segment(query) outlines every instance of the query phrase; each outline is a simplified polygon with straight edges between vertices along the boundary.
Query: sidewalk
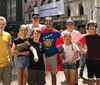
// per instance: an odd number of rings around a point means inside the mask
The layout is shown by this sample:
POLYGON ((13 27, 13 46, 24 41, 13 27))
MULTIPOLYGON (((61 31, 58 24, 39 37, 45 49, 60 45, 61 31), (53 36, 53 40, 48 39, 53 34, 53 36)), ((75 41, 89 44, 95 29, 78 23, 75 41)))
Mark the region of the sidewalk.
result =
MULTIPOLYGON (((59 71, 57 75, 57 85, 65 85, 65 77, 63 71, 59 71)), ((10 85, 19 85, 17 83, 17 79, 16 66, 15 66, 12 71, 12 84, 10 85)), ((87 77, 87 71, 85 70, 87 70, 85 66, 84 74, 84 79, 81 79, 79 79, 78 85, 89 85, 87 83, 87 79, 86 80, 85 78, 87 78, 86 75, 87 77)), ((46 77, 46 84, 44 85, 51 85, 51 76, 49 72, 46 77)), ((16 58, 14 59, 16 60, 16 58)), ((15 62, 16 65, 16 61, 15 62)))
MULTIPOLYGON (((57 75, 57 85, 65 85, 65 77, 63 71, 59 71, 57 75)), ((12 78, 13 76, 12 80, 12 84, 10 85, 17 85, 17 76, 16 69, 15 66, 12 72, 12 78)), ((79 85, 87 85, 87 79, 84 79, 88 77, 85 76, 87 75, 86 70, 86 69, 85 67, 84 76, 85 78, 83 79, 79 79, 79 85)), ((51 76, 49 72, 46 77, 46 84, 44 85, 51 85, 51 76)))

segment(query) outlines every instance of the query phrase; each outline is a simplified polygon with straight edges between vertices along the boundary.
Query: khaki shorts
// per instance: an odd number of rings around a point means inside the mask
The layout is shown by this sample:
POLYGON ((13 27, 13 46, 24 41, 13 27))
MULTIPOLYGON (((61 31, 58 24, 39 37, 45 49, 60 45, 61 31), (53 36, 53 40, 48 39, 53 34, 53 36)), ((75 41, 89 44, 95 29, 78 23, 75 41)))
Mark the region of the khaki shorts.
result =
POLYGON ((56 55, 52 55, 54 56, 46 57, 46 67, 50 66, 51 75, 52 74, 57 74, 58 70, 57 69, 57 59, 56 55))
POLYGON ((2 81, 3 85, 11 85, 11 65, 9 63, 8 65, 4 67, 0 67, 0 81, 2 81))

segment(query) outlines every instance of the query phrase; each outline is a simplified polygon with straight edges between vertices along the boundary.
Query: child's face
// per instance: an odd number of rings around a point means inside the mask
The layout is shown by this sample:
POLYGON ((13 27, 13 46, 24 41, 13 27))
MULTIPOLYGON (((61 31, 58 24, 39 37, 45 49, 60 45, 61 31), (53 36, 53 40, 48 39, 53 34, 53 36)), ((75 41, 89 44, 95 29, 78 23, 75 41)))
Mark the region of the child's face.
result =
POLYGON ((96 33, 96 29, 95 25, 89 25, 89 30, 90 34, 92 34, 96 33))
POLYGON ((34 31, 32 35, 33 39, 39 40, 40 39, 40 35, 42 34, 38 33, 40 32, 34 31))
POLYGON ((20 34, 23 35, 25 35, 26 37, 28 30, 28 29, 24 27, 23 26, 20 30, 20 34))
POLYGON ((65 34, 64 39, 65 42, 71 41, 71 38, 72 40, 71 34, 65 34))

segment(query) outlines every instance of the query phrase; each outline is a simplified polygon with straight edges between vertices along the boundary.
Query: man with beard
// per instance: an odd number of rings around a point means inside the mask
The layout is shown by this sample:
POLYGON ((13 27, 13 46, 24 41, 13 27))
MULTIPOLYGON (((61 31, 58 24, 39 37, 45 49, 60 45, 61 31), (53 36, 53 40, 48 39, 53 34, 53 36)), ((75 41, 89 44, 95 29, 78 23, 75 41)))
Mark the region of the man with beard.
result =
POLYGON ((61 35, 59 31, 58 31, 53 28, 52 27, 53 23, 53 19, 50 17, 46 17, 44 21, 44 22, 46 26, 47 27, 42 28, 41 32, 42 31, 41 37, 41 41, 43 44, 45 49, 46 63, 46 68, 49 64, 50 68, 52 81, 52 85, 56 85, 56 80, 57 68, 57 64, 56 49, 56 40, 58 37, 59 39, 61 35))
POLYGON ((0 16, 0 48, 1 46, 0 53, 0 83, 2 80, 3 85, 10 85, 11 83, 11 68, 12 64, 11 51, 11 47, 10 47, 12 43, 11 36, 10 34, 4 31, 4 30, 6 26, 6 19, 2 16, 0 16))

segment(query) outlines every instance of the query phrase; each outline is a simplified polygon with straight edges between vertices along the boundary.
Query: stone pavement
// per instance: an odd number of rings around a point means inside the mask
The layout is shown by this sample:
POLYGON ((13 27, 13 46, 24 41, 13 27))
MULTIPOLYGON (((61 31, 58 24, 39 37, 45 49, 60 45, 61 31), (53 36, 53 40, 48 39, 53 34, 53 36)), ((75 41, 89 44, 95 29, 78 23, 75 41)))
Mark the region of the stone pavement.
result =
MULTIPOLYGON (((59 71, 57 75, 57 85, 65 85, 65 78, 63 72, 64 71, 59 71)), ((16 69, 15 66, 12 72, 12 84, 10 85, 18 85, 17 82, 17 76, 16 69)), ((87 73, 86 74, 86 69, 85 67, 84 76, 86 78, 82 79, 79 79, 79 85, 87 85, 87 81, 86 77, 87 73)), ((46 77, 46 84, 44 85, 51 85, 51 77, 49 72, 46 77)))
MULTIPOLYGON (((59 71, 57 75, 57 85, 65 85, 65 77, 63 71, 59 71)), ((17 78, 16 67, 16 65, 12 71, 12 81, 11 85, 18 85, 17 82, 17 78)), ((78 81, 79 84, 77 85, 88 85, 87 82, 87 76, 86 78, 87 74, 87 70, 85 66, 84 75, 84 77, 83 75, 84 79, 79 79, 79 83, 78 81)), ((51 85, 51 77, 49 72, 46 77, 46 84, 44 85, 51 85)), ((16 63, 16 57, 14 59, 15 61, 15 65, 16 63)))

